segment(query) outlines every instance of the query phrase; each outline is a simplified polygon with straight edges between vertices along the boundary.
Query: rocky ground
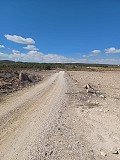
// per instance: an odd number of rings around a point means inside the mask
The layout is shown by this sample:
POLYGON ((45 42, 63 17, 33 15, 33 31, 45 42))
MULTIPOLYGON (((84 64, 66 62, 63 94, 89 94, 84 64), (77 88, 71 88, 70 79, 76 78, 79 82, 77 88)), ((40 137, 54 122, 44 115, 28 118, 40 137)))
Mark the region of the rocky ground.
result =
POLYGON ((2 97, 8 95, 8 94, 22 89, 23 88, 31 86, 39 82, 48 77, 56 71, 49 71, 48 73, 48 71, 26 70, 21 71, 20 69, 20 71, 6 70, 0 70, 0 97, 1 97, 0 99, 2 99, 2 97))
POLYGON ((5 98, 4 102, 1 102, 0 113, 0 159, 5 160, 45 160, 115 160, 120 159, 120 110, 120 85, 119 81, 120 77, 120 72, 90 72, 82 71, 66 72, 62 71, 54 74, 36 85, 16 92, 5 98))
POLYGON ((120 125, 119 127, 120 121, 120 81, 119 83, 120 77, 120 72, 80 72, 76 71, 78 72, 68 72, 69 76, 70 77, 72 81, 73 86, 72 84, 71 90, 68 94, 70 101, 70 105, 72 109, 72 113, 73 123, 74 121, 73 127, 79 135, 83 137, 90 145, 92 150, 93 150, 94 158, 98 160, 101 159, 111 160, 115 160, 120 159, 120 125))

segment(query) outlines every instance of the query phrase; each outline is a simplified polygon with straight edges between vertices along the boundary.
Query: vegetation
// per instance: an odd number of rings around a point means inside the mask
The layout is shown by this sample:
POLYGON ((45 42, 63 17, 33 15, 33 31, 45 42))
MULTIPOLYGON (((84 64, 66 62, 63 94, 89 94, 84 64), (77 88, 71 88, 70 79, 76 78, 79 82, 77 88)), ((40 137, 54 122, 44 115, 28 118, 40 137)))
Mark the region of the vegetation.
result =
POLYGON ((107 70, 120 70, 120 66, 116 65, 112 65, 100 64, 92 64, 76 63, 37 63, 21 62, 5 61, 7 60, 3 61, 0 61, 0 70, 7 69, 7 70, 12 69, 10 70, 29 69, 48 70, 58 69, 67 70, 71 70, 75 71, 79 70, 77 71, 84 70, 92 71, 107 70))

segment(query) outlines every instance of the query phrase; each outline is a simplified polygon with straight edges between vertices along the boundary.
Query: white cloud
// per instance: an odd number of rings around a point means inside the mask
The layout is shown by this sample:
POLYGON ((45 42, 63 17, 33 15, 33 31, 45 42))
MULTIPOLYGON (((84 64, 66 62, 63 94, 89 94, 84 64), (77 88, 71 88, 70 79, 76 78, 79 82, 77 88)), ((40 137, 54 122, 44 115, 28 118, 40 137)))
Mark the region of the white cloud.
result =
POLYGON ((79 59, 68 58, 66 57, 55 54, 44 54, 40 52, 36 51, 29 51, 29 52, 25 54, 23 53, 18 52, 20 51, 13 50, 11 54, 7 54, 0 52, 0 59, 4 59, 16 61, 29 62, 36 62, 53 63, 89 63, 106 64, 120 64, 120 59, 95 59, 93 60, 85 58, 79 59))
POLYGON ((100 55, 97 53, 90 53, 92 54, 84 55, 83 54, 83 58, 87 58, 96 56, 100 55))
POLYGON ((60 55, 54 54, 46 54, 48 55, 44 55, 43 60, 43 61, 48 62, 52 62, 50 63, 54 62, 59 63, 72 62, 74 61, 74 59, 65 57, 60 55))
POLYGON ((40 50, 33 45, 27 45, 27 46, 22 48, 33 51, 40 50))
POLYGON ((14 61, 29 62, 35 62, 42 63, 40 62, 47 63, 91 63, 108 64, 120 64, 120 58, 118 59, 94 59, 94 60, 89 58, 88 60, 88 57, 92 57, 93 56, 98 55, 98 53, 92 53, 88 55, 84 55, 83 57, 85 58, 77 59, 71 58, 67 58, 67 57, 56 54, 50 54, 52 53, 46 54, 45 54, 41 52, 37 51, 33 51, 33 50, 26 53, 21 53, 20 51, 16 50, 12 50, 12 52, 8 54, 7 54, 0 52, 0 59, 5 59, 14 61))
POLYGON ((91 53, 98 54, 102 52, 99 50, 94 50, 90 52, 93 52, 91 53))
POLYGON ((14 35, 5 34, 4 36, 8 39, 6 40, 9 40, 17 43, 24 44, 35 44, 35 41, 31 38, 24 38, 20 36, 14 35))
POLYGON ((87 59, 83 58, 85 59, 80 59, 75 63, 87 63, 94 64, 92 63, 97 64, 109 64, 120 65, 120 58, 118 59, 113 59, 115 58, 111 59, 113 58, 109 59, 93 59, 95 60, 91 59, 89 59, 85 58, 87 59))
POLYGON ((3 58, 8 58, 9 60, 9 58, 8 54, 7 54, 0 52, 0 59, 3 58))
POLYGON ((110 54, 115 53, 120 53, 120 49, 117 49, 113 47, 111 48, 109 48, 105 49, 105 53, 112 53, 110 54))
POLYGON ((20 51, 12 50, 12 53, 10 54, 1 53, 0 55, 0 59, 5 59, 3 58, 7 59, 6 58, 10 60, 16 61, 31 62, 40 62, 51 63, 49 62, 54 63, 58 63, 73 62, 74 60, 75 59, 66 58, 66 57, 55 54, 45 54, 41 52, 35 51, 29 51, 29 52, 25 54, 26 53, 20 53, 20 51))
POLYGON ((120 64, 120 59, 116 59, 112 58, 114 59, 97 59, 88 61, 91 63, 102 64, 118 64, 116 65, 120 64))
POLYGON ((94 50, 92 51, 91 52, 91 53, 87 55, 83 55, 83 58, 87 58, 96 56, 100 55, 98 54, 102 52, 99 50, 94 50))
POLYGON ((14 50, 12 50, 12 53, 15 54, 21 54, 20 51, 14 50))
POLYGON ((0 48, 5 48, 5 46, 4 45, 0 45, 0 48))

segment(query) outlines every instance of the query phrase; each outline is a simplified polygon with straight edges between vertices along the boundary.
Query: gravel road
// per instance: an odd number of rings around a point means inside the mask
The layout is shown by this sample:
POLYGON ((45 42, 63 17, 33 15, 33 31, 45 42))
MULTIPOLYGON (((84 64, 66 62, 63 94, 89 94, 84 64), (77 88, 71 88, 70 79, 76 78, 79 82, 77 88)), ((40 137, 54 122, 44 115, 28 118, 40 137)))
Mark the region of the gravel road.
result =
POLYGON ((26 159, 26 155, 29 151, 31 146, 40 134, 46 125, 46 120, 49 124, 50 118, 53 113, 55 109, 57 110, 61 104, 62 96, 65 92, 65 86, 64 77, 63 79, 64 72, 59 72, 50 77, 50 78, 43 83, 22 92, 14 94, 14 95, 2 103, 0 109, 0 123, 1 121, 0 128, 0 144, 1 142, 0 151, 0 159, 10 160, 11 159, 26 159))
POLYGON ((56 160, 62 159, 60 160, 68 159, 66 160, 73 159, 79 159, 89 157, 89 151, 86 155, 82 148, 81 141, 80 144, 74 132, 70 129, 71 127, 69 116, 67 112, 66 105, 67 98, 65 93, 67 92, 67 81, 64 71, 60 71, 60 72, 53 75, 45 81, 30 88, 22 91, 17 92, 10 96, 0 104, 0 160, 14 160, 16 159, 21 160, 32 159, 37 160, 52 159, 56 160))
POLYGON ((120 159, 120 129, 119 125, 120 121, 120 108, 119 110, 120 102, 120 82, 119 84, 120 72, 67 72, 61 71, 53 74, 40 83, 28 88, 15 92, 4 99, 0 104, 0 160, 115 160, 120 159), (90 84, 92 92, 85 88, 86 84, 90 84))

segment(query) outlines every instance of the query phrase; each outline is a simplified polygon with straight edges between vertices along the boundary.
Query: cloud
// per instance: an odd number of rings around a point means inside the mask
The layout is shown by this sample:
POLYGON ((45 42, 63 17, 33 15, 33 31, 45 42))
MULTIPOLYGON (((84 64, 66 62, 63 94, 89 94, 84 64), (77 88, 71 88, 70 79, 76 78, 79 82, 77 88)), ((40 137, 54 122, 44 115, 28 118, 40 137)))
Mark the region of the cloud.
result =
POLYGON ((35 41, 31 38, 24 38, 20 36, 14 35, 5 34, 4 37, 5 35, 6 39, 17 43, 24 44, 35 44, 35 41))
POLYGON ((45 54, 36 50, 31 50, 26 53, 23 53, 17 50, 12 50, 12 52, 8 54, 6 54, 2 52, 0 52, 0 59, 12 60, 13 61, 30 62, 47 63, 90 63, 107 64, 120 64, 120 58, 116 59, 117 58, 109 59, 104 59, 106 58, 100 59, 96 59, 89 58, 87 57, 91 57, 99 55, 100 52, 97 50, 91 51, 91 53, 87 55, 84 55, 83 58, 79 59, 71 58, 67 58, 67 57, 56 54, 50 54, 52 53, 45 54))
POLYGON ((33 45, 27 45, 27 46, 22 48, 33 51, 40 50, 33 45))
POLYGON ((14 50, 12 50, 12 53, 15 54, 21 54, 20 51, 14 50))
POLYGON ((100 59, 92 60, 88 61, 91 63, 102 64, 114 64, 119 65, 120 63, 120 59, 116 59, 112 58, 114 59, 100 59))
POLYGON ((117 49, 113 47, 111 48, 109 48, 105 49, 105 53, 111 53, 109 54, 116 53, 120 53, 120 49, 117 49))
POLYGON ((0 59, 4 58, 5 59, 9 59, 8 54, 7 54, 0 52, 0 59))
POLYGON ((12 53, 10 54, 1 53, 0 55, 0 59, 6 59, 15 61, 30 62, 36 62, 51 63, 62 63, 73 62, 74 60, 75 59, 65 57, 60 55, 54 54, 45 54, 41 52, 35 51, 30 51, 25 54, 26 53, 21 53, 21 52, 16 50, 12 50, 12 53))
POLYGON ((84 55, 83 54, 83 58, 87 58, 91 57, 98 56, 98 53, 90 53, 92 54, 84 55))
POLYGON ((62 63, 72 62, 75 60, 72 58, 67 58, 67 57, 55 54, 46 54, 48 55, 44 55, 43 60, 44 61, 47 63, 48 61, 48 63, 50 62, 53 63, 51 62, 62 63))
POLYGON ((91 53, 87 55, 83 55, 83 58, 87 58, 96 56, 100 55, 98 54, 102 52, 99 50, 94 50, 92 51, 91 52, 91 53))
POLYGON ((99 50, 94 50, 90 52, 93 52, 91 53, 98 54, 102 52, 99 50))
POLYGON ((4 45, 0 45, 0 48, 5 48, 5 46, 4 45))
POLYGON ((4 59, 16 61, 27 62, 35 62, 42 63, 40 62, 47 63, 88 63, 105 64, 118 64, 116 65, 120 64, 120 59, 93 59, 95 60, 84 58, 80 59, 68 58, 67 57, 55 54, 45 54, 41 52, 35 51, 29 51, 29 52, 25 54, 26 53, 21 53, 20 51, 12 50, 12 53, 11 54, 7 54, 0 52, 0 59, 4 59))

